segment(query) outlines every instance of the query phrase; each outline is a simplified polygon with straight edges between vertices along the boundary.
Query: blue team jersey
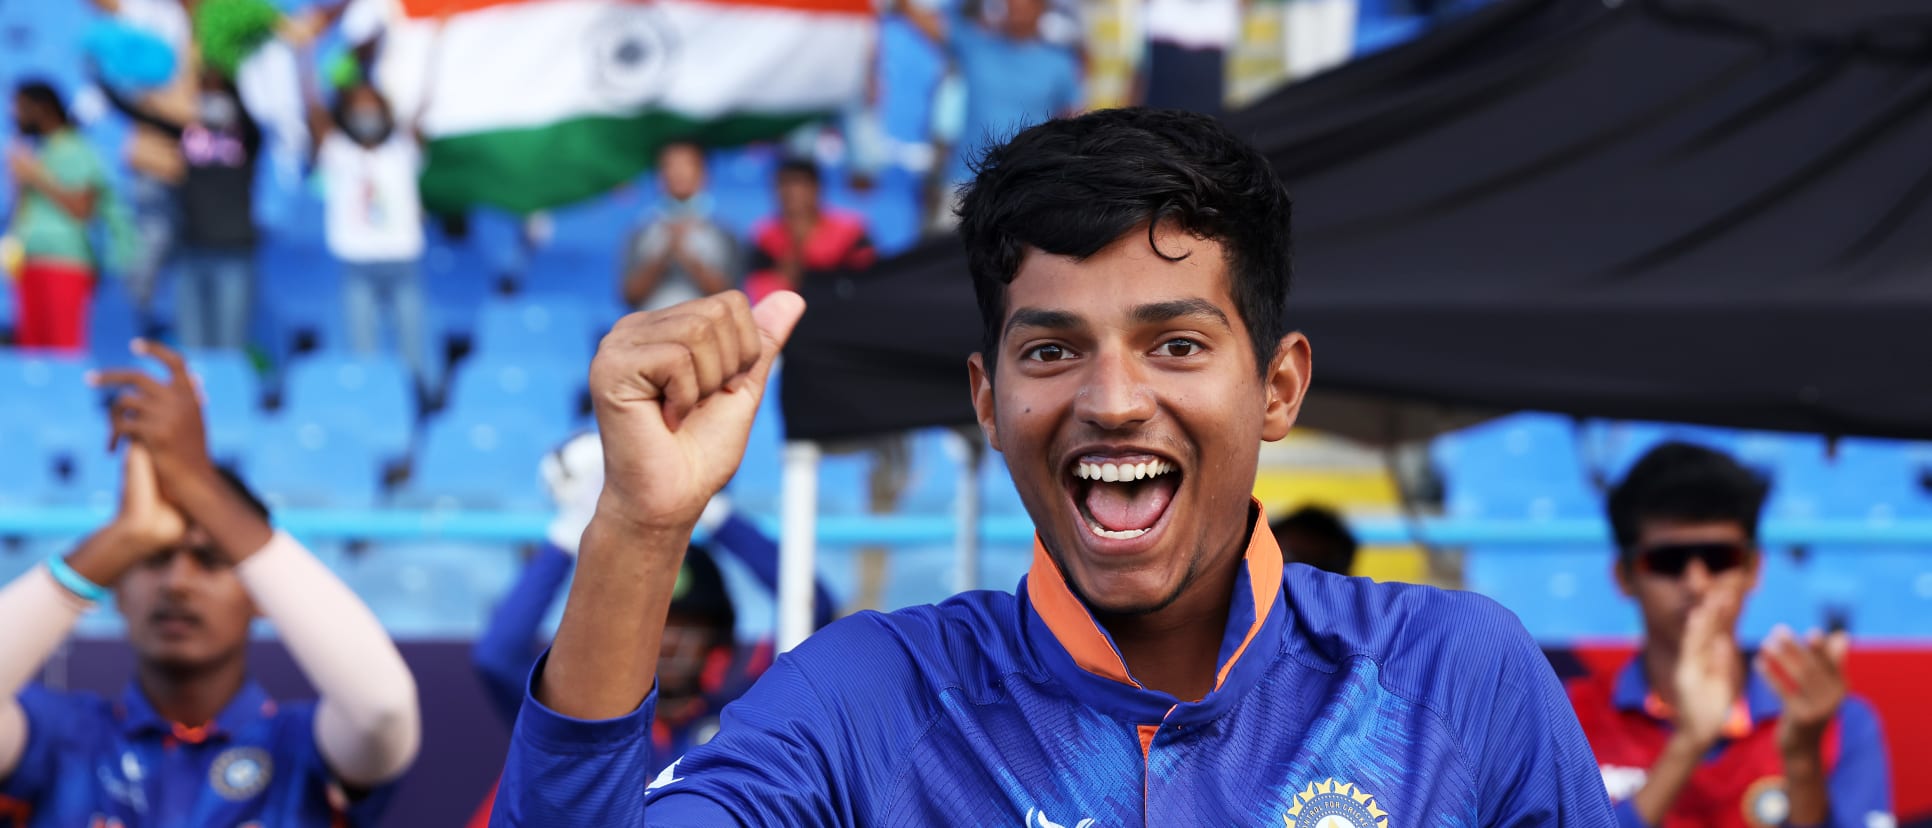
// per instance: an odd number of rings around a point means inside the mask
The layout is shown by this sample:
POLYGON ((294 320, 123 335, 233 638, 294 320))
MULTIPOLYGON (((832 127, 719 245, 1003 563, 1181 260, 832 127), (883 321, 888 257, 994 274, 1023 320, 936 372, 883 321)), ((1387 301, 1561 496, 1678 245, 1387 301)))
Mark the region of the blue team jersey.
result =
POLYGON ((1519 622, 1498 604, 1476 595, 1337 576, 1283 562, 1270 534, 1257 518, 1237 581, 1214 690, 1195 702, 1142 688, 1037 541, 1032 569, 1015 594, 975 591, 932 606, 844 618, 780 659, 746 696, 724 710, 720 734, 648 779, 652 696, 632 715, 608 721, 571 720, 528 698, 516 729, 492 826, 644 826, 692 826, 966 825, 1089 828, 1129 826, 1267 826, 1281 828, 1616 825, 1596 764, 1554 674, 1519 622))
POLYGON ((314 735, 314 703, 279 704, 250 681, 210 724, 190 729, 163 719, 133 683, 116 703, 91 693, 61 693, 31 686, 18 697, 28 719, 28 745, 14 773, 0 782, 0 826, 43 828, 327 828, 372 825, 389 797, 388 786, 350 805, 319 752, 314 735))

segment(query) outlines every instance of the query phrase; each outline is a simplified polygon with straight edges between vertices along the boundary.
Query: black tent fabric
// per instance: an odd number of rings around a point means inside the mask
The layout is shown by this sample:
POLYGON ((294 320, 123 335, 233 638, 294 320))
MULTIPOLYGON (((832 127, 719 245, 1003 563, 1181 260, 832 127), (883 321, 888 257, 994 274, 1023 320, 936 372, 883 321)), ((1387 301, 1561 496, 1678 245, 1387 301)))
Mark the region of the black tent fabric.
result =
MULTIPOLYGON (((1932 361, 1932 0, 1502 0, 1406 45, 1280 91, 1228 119, 1267 154, 1296 197, 1296 285, 1289 312, 1314 345, 1316 406, 1329 399, 1342 431, 1392 436, 1406 428, 1390 411, 1471 413, 1530 408, 1594 416, 1677 420, 1755 428, 1932 438, 1932 385, 1921 378, 1932 361)), ((790 355, 785 399, 789 430, 798 437, 847 436, 969 419, 963 365, 978 323, 957 242, 948 238, 886 263, 845 300, 815 304, 790 355), (895 372, 930 365, 930 377, 895 372)))

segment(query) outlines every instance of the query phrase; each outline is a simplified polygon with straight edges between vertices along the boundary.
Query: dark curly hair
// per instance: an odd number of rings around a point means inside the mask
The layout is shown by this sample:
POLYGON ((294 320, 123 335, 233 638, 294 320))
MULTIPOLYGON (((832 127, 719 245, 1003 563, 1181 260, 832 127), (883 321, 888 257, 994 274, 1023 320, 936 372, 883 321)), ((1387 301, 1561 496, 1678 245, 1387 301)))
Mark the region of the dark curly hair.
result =
POLYGON ((1291 274, 1291 200, 1264 156, 1209 117, 1180 111, 1133 108, 1099 111, 1035 125, 985 152, 975 166, 976 176, 966 187, 958 209, 959 225, 983 323, 982 353, 989 373, 993 372, 1006 310, 1007 290, 1028 247, 1078 259, 1093 255, 1143 225, 1152 247, 1156 225, 1169 219, 1191 234, 1219 242, 1224 250, 1234 305, 1249 330, 1259 373, 1266 372, 1287 329, 1285 314, 1291 274))
POLYGON ((1759 519, 1769 490, 1765 479, 1722 452, 1692 444, 1673 441, 1658 445, 1643 456, 1608 495, 1608 513, 1621 558, 1626 559, 1635 552, 1644 521, 1657 520, 1685 522, 1735 522, 1751 540, 1757 539, 1759 519))

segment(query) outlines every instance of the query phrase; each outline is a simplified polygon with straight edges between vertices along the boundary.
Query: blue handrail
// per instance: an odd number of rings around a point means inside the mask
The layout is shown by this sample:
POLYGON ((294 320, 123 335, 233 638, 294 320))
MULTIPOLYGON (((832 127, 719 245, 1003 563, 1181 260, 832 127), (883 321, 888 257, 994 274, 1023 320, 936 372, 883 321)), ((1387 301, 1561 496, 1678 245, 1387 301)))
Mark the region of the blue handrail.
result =
MULTIPOLYGON (((434 539, 486 542, 522 542, 543 539, 548 513, 408 509, 287 509, 277 511, 277 525, 300 537, 326 539, 407 540, 434 539)), ((1422 542, 1442 546, 1476 545, 1532 549, 1538 546, 1604 544, 1611 537, 1605 522, 1591 518, 1544 521, 1438 518, 1409 522, 1391 518, 1364 518, 1351 521, 1351 528, 1365 545, 1386 545, 1422 542)), ((1903 546, 1932 544, 1932 520, 1900 520, 1882 523, 1860 520, 1767 521, 1761 532, 1766 545, 1823 544, 1903 546)), ((817 524, 820 543, 938 544, 951 541, 954 521, 944 516, 821 516, 817 524)), ((110 509, 89 507, 0 507, 0 536, 68 537, 83 534, 103 524, 111 515, 110 509)), ((982 538, 989 544, 1025 544, 1031 539, 1032 525, 1022 516, 993 516, 982 519, 982 538)), ((778 529, 775 516, 757 518, 770 532, 778 529)))

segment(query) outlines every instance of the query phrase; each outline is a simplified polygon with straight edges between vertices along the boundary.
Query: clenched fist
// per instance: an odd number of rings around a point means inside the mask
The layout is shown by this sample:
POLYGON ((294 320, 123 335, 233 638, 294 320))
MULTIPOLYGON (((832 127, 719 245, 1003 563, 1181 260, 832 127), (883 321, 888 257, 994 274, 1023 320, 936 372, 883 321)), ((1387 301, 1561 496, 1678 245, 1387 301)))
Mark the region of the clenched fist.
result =
POLYGON ((632 314, 619 321, 601 343, 590 370, 590 391, 603 445, 605 477, 598 513, 630 525, 653 529, 688 530, 737 469, 774 360, 805 309, 802 298, 791 292, 774 292, 753 309, 742 292, 730 291, 659 310, 632 314))

